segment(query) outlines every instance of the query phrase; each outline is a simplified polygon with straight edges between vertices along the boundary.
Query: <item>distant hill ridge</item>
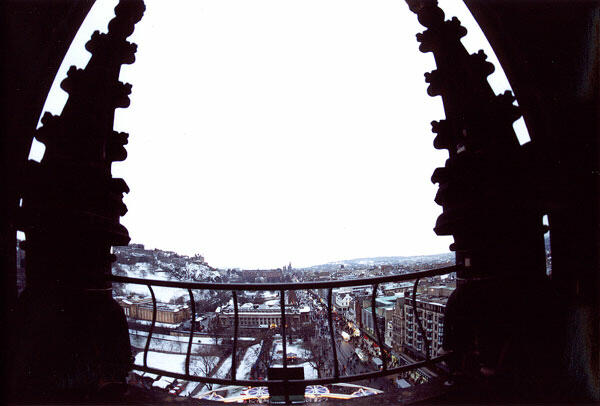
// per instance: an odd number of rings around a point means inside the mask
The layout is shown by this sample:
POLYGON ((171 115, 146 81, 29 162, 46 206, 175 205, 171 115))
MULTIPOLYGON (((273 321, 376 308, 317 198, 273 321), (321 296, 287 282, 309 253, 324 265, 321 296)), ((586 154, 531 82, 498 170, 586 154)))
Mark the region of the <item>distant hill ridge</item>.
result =
MULTIPOLYGON (((208 265, 200 255, 191 256, 180 255, 175 252, 157 249, 147 249, 141 244, 131 244, 127 246, 120 246, 113 249, 116 259, 112 266, 112 274, 137 278, 173 281, 188 281, 223 282, 223 276, 220 271, 208 265)), ((158 301, 164 303, 182 303, 188 296, 187 289, 177 289, 155 286, 153 290, 158 301)), ((113 291, 116 295, 126 296, 137 295, 148 298, 148 289, 145 285, 131 284, 117 284, 113 287, 113 291)), ((197 301, 206 302, 214 299, 218 292, 206 290, 195 290, 193 294, 197 301)))
POLYGON ((359 258, 344 260, 340 260, 318 265, 307 267, 302 269, 309 270, 330 270, 339 269, 340 265, 344 265, 344 268, 363 268, 367 266, 394 265, 414 266, 420 264, 441 264, 450 262, 454 262, 455 258, 454 253, 448 252, 448 253, 424 255, 412 256, 396 256, 374 257, 359 258))
POLYGON ((143 244, 130 244, 129 246, 115 247, 113 252, 116 256, 116 260, 113 266, 113 272, 118 275, 123 275, 142 278, 147 277, 156 279, 171 280, 214 281, 221 281, 221 275, 217 270, 207 264, 202 256, 198 255, 191 257, 184 255, 180 255, 174 252, 157 249, 149 250, 144 248, 143 244))

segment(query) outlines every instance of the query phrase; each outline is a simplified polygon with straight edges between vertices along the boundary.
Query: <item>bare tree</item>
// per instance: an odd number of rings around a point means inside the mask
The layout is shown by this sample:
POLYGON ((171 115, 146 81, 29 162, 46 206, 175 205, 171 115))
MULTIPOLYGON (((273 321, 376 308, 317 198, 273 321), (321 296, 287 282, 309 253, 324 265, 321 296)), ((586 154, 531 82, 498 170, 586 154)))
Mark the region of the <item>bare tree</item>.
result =
POLYGON ((318 377, 321 378, 326 365, 326 357, 320 355, 321 347, 313 344, 312 342, 305 344, 307 348, 304 348, 302 356, 313 368, 317 370, 318 377))
POLYGON ((298 332, 304 344, 304 348, 302 356, 313 368, 317 370, 318 378, 322 377, 327 361, 327 357, 324 353, 323 348, 323 344, 320 339, 315 337, 315 323, 310 324, 301 327, 298 332))
MULTIPOLYGON (((200 351, 197 355, 193 356, 190 360, 190 373, 194 375, 210 377, 219 361, 219 357, 206 351, 200 351)), ((212 390, 212 384, 207 382, 206 386, 208 390, 212 390)))

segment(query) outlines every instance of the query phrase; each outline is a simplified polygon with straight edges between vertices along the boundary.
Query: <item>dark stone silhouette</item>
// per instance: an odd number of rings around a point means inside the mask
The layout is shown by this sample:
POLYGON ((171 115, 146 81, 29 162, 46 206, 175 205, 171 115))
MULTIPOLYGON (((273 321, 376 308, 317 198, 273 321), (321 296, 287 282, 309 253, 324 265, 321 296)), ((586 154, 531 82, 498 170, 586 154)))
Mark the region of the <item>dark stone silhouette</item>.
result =
MULTIPOLYGON (((417 36, 421 52, 433 52, 438 69, 425 74, 429 96, 442 96, 446 119, 432 122, 435 148, 448 150, 449 156, 444 167, 435 170, 431 180, 440 185, 435 201, 444 208, 434 228, 437 235, 453 235, 454 241, 450 248, 456 252, 456 263, 463 268, 457 273, 459 285, 448 301, 444 337, 444 349, 454 352, 449 363, 463 389, 453 400, 479 403, 493 401, 547 401, 584 400, 596 390, 574 364, 578 362, 597 362, 597 355, 586 355, 581 346, 569 339, 565 331, 572 327, 566 318, 567 297, 558 295, 559 290, 566 292, 565 286, 552 285, 546 273, 543 215, 557 209, 542 198, 546 193, 547 173, 539 170, 548 164, 538 144, 520 145, 511 124, 521 116, 510 91, 496 96, 485 78, 495 70, 482 51, 469 55, 459 40, 467 33, 457 19, 445 20, 443 12, 434 0, 407 0, 409 7, 427 29, 417 36), (579 353, 575 362, 568 361, 569 351, 579 353)), ((470 2, 474 10, 480 8, 470 2)))
POLYGON ((141 0, 123 0, 118 4, 107 34, 94 33, 86 45, 92 56, 84 70, 71 67, 60 86, 70 95, 61 116, 45 115, 35 137, 47 147, 41 163, 30 161, 27 165, 22 196, 23 200, 19 227, 27 234, 24 246, 27 256, 26 272, 27 286, 17 305, 16 318, 17 332, 13 356, 12 390, 16 399, 40 401, 61 400, 104 400, 123 392, 126 376, 132 364, 126 319, 119 305, 111 297, 111 284, 108 280, 114 256, 110 252, 111 246, 129 244, 128 231, 118 221, 127 211, 121 196, 129 190, 124 180, 111 178, 111 163, 126 159, 127 134, 113 131, 114 112, 117 107, 128 107, 131 85, 118 82, 121 64, 134 62, 136 45, 126 41, 146 8, 141 0))

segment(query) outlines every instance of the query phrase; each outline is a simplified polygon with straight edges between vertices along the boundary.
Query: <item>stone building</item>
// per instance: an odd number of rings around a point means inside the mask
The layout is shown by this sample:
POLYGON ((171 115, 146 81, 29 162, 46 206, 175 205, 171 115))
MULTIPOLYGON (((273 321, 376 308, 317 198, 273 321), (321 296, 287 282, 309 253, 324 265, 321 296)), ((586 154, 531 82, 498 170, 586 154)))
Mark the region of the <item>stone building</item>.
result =
MULTIPOLYGON (((442 347, 444 332, 444 314, 448 297, 444 296, 435 296, 424 294, 416 296, 416 309, 429 344, 429 353, 431 357, 436 356, 442 347)), ((414 313, 412 297, 404 297, 404 335, 402 345, 403 351, 412 355, 425 356, 425 343, 423 335, 420 330, 414 313)))
MULTIPOLYGON (((243 329, 261 329, 276 328, 280 327, 282 322, 280 306, 275 306, 260 304, 245 303, 239 307, 238 312, 239 327, 243 329)), ((310 322, 310 308, 307 306, 301 306, 287 305, 285 309, 286 323, 288 328, 299 328, 306 325, 310 322)), ((234 309, 232 305, 227 305, 219 309, 218 314, 218 318, 219 322, 222 327, 233 327, 234 323, 234 309)))
POLYGON ((391 282, 393 283, 388 283, 383 286, 383 292, 385 296, 396 295, 405 294, 403 295, 411 294, 414 284, 413 282, 391 282))
MULTIPOLYGON (((126 316, 132 319, 148 321, 151 321, 153 316, 153 306, 151 298, 146 298, 135 300, 136 299, 115 298, 124 310, 126 316)), ((187 305, 180 305, 157 303, 156 321, 161 323, 174 324, 178 324, 191 318, 191 313, 187 305)))
POLYGON ((398 297, 394 309, 392 316, 392 323, 391 342, 393 350, 397 353, 402 353, 402 346, 404 338, 404 302, 405 304, 404 297, 398 297))

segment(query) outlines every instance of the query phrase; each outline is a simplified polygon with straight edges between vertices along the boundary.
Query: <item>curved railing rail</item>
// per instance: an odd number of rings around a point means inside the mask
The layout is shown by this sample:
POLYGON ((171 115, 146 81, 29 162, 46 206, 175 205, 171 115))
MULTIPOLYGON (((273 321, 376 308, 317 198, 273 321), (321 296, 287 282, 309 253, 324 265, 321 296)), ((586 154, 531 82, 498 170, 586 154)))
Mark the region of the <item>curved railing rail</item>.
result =
POLYGON ((414 280, 412 305, 418 326, 422 329, 416 306, 415 297, 419 281, 424 278, 452 273, 458 270, 458 266, 445 267, 396 275, 349 280, 282 283, 223 283, 170 281, 134 278, 115 275, 110 276, 111 282, 144 285, 148 287, 152 298, 153 308, 153 316, 144 351, 143 365, 134 364, 133 369, 184 380, 225 385, 256 386, 289 383, 302 383, 308 385, 349 382, 380 377, 404 372, 436 364, 446 359, 447 355, 431 358, 429 354, 429 339, 423 334, 426 352, 426 360, 392 368, 388 367, 385 351, 382 351, 383 362, 382 370, 352 375, 340 375, 332 319, 332 288, 356 286, 372 286, 372 308, 375 334, 379 348, 384 349, 380 327, 376 321, 375 307, 378 286, 384 283, 414 280), (281 326, 282 330, 283 368, 287 368, 287 351, 285 327, 285 292, 295 290, 311 290, 313 289, 327 289, 328 293, 327 303, 328 321, 330 329, 331 350, 334 358, 334 375, 316 379, 294 380, 249 380, 236 378, 236 360, 238 341, 238 323, 239 325, 237 291, 280 291, 280 311, 282 319, 281 326), (234 305, 234 329, 231 378, 216 378, 189 374, 189 367, 194 330, 193 326, 196 316, 192 290, 218 290, 231 291, 234 305), (156 300, 152 286, 187 289, 192 303, 192 326, 186 355, 185 374, 148 367, 147 362, 147 355, 156 321, 156 300))

